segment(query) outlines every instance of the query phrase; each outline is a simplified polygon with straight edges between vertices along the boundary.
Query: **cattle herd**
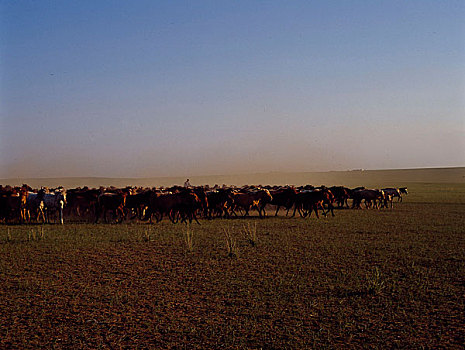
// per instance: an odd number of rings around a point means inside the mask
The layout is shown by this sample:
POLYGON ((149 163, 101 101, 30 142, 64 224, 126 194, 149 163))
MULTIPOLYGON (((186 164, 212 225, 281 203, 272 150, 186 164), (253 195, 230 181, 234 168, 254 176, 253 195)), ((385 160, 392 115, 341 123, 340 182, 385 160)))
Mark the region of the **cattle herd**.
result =
POLYGON ((16 187, 0 185, 0 221, 4 223, 49 223, 56 222, 62 224, 66 221, 92 222, 97 223, 101 220, 107 223, 121 222, 125 220, 137 220, 149 222, 160 222, 165 216, 173 223, 198 221, 198 219, 229 218, 249 215, 250 210, 256 210, 261 218, 267 216, 266 209, 272 208, 276 216, 282 207, 292 218, 298 213, 302 218, 309 217, 313 211, 318 218, 320 210, 325 217, 329 212, 334 216, 334 207, 340 208, 369 209, 392 208, 394 198, 402 202, 402 195, 408 193, 406 187, 400 188, 368 189, 364 187, 350 188, 339 186, 327 187, 323 186, 317 187, 309 185, 297 187, 291 186, 244 186, 239 188, 232 186, 214 186, 155 188, 130 187, 122 188, 109 187, 65 189, 61 187, 50 189, 45 188, 33 189, 27 185, 16 187))

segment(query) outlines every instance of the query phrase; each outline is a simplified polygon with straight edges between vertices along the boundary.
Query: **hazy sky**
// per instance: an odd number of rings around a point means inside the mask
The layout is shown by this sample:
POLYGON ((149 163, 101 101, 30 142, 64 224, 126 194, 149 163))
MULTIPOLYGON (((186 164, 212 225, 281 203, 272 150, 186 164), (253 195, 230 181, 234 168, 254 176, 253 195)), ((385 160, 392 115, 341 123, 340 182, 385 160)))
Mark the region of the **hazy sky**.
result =
POLYGON ((277 171, 304 171, 449 166, 465 166, 465 1, 119 1, 42 1, 1 1, 0 36, 0 127, 0 177, 108 176, 113 177, 179 176, 277 171))

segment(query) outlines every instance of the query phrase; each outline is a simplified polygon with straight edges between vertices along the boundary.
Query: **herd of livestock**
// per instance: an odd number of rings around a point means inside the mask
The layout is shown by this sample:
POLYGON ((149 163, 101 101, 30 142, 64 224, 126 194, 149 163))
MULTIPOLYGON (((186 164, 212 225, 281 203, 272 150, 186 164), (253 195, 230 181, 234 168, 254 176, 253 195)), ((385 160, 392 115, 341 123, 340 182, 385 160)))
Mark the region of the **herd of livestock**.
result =
POLYGON ((402 195, 408 193, 406 188, 367 189, 363 187, 349 188, 341 186, 325 187, 326 186, 315 187, 310 185, 298 187, 290 186, 272 186, 214 187, 204 186, 194 187, 148 188, 135 187, 117 188, 113 187, 96 189, 84 188, 65 189, 61 187, 53 189, 33 189, 26 185, 20 187, 0 186, 0 223, 48 223, 55 222, 63 224, 65 220, 95 222, 102 220, 106 222, 121 222, 125 220, 138 220, 157 223, 167 216, 173 223, 198 221, 198 218, 228 218, 240 216, 248 216, 251 210, 256 210, 260 217, 267 216, 266 209, 272 208, 276 216, 282 207, 288 215, 295 216, 297 212, 302 218, 309 217, 313 211, 318 218, 320 210, 325 217, 329 212, 334 216, 334 207, 359 209, 363 207, 367 209, 392 208, 394 198, 402 202, 402 195))

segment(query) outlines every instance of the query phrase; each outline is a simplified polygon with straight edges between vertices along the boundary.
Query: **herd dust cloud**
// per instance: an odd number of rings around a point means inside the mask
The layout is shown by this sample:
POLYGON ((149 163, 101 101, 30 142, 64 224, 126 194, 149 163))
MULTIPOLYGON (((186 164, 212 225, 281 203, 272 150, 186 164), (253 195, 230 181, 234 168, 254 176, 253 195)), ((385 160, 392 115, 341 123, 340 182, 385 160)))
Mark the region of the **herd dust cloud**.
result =
POLYGON ((340 127, 322 127, 309 131, 297 132, 293 135, 276 131, 231 134, 227 136, 203 134, 199 133, 188 137, 171 136, 169 142, 147 138, 146 142, 129 138, 112 146, 96 143, 89 147, 85 144, 60 147, 50 141, 38 139, 22 145, 3 143, 1 178, 76 177, 128 177, 132 178, 170 176, 190 177, 194 176, 244 174, 275 172, 306 172, 359 169, 377 169, 452 166, 465 165, 465 141, 460 127, 454 130, 448 125, 419 125, 411 129, 405 128, 401 129, 386 124, 374 129, 344 126, 340 127))

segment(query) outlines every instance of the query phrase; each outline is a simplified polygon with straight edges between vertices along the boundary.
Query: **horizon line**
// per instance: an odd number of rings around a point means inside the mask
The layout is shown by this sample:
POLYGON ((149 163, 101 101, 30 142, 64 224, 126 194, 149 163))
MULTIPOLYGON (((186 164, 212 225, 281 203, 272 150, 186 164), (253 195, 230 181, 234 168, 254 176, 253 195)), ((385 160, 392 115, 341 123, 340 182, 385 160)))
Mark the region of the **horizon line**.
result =
POLYGON ((399 168, 371 169, 357 168, 358 169, 337 170, 315 171, 270 171, 264 172, 244 173, 222 174, 196 175, 181 175, 159 176, 133 177, 120 177, 98 176, 69 176, 47 177, 32 177, 22 176, 1 178, 0 180, 21 179, 80 179, 84 178, 95 179, 152 179, 156 178, 160 179, 167 178, 183 178, 185 177, 190 178, 207 177, 230 176, 243 176, 252 175, 275 174, 311 173, 323 173, 346 172, 387 171, 416 170, 429 170, 452 169, 456 169, 465 168, 465 165, 461 166, 449 166, 427 167, 399 168))

